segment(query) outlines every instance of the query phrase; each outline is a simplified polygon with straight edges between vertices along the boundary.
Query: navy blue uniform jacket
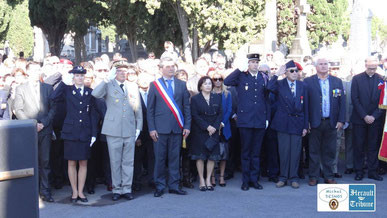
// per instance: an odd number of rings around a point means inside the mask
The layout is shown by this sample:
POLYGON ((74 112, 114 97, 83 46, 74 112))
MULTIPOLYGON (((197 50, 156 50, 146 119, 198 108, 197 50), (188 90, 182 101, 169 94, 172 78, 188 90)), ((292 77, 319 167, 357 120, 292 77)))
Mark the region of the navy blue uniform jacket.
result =
POLYGON ((279 80, 277 76, 273 76, 273 77, 269 82, 267 88, 275 94, 276 94, 277 104, 277 109, 274 115, 274 117, 271 123, 271 128, 279 132, 287 133, 291 134, 302 135, 303 129, 308 129, 309 126, 308 121, 308 94, 306 85, 301 81, 295 81, 296 85, 296 97, 294 97, 289 86, 287 79, 279 80))
POLYGON ((250 73, 246 72, 242 72, 238 69, 235 69, 224 81, 225 86, 235 86, 238 95, 237 106, 237 127, 254 128, 266 128, 266 120, 270 120, 270 105, 268 99, 268 93, 265 86, 264 80, 261 74, 262 73, 258 73, 257 80, 253 78, 250 73))
MULTIPOLYGON (((346 100, 342 80, 334 76, 329 75, 329 85, 330 91, 329 89, 330 103, 330 111, 329 120, 331 128, 335 128, 338 122, 345 123, 345 108, 346 100), (333 94, 333 90, 338 90, 341 92, 341 96, 333 94)), ((322 116, 322 93, 320 84, 317 75, 312 76, 304 79, 304 83, 306 83, 308 90, 309 119, 310 127, 313 128, 317 128, 321 124, 322 116)))
POLYGON ((62 133, 61 137, 65 140, 71 140, 76 141, 89 142, 92 136, 97 137, 97 125, 98 117, 95 104, 95 98, 91 95, 92 89, 84 87, 83 95, 81 96, 76 89, 74 85, 70 86, 64 84, 62 81, 51 95, 51 98, 54 102, 59 101, 64 98, 66 102, 66 115, 62 129, 62 133))

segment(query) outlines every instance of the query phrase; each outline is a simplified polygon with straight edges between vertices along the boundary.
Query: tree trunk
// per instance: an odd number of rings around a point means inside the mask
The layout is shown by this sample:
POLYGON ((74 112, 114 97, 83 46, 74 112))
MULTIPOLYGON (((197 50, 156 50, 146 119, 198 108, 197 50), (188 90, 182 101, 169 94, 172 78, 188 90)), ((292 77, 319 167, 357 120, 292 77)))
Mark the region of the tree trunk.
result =
POLYGON ((56 56, 60 57, 60 55, 62 48, 62 41, 64 36, 64 32, 62 31, 54 31, 56 30, 49 31, 45 31, 43 28, 42 30, 46 36, 48 43, 50 52, 52 56, 56 56))
POLYGON ((137 58, 137 44, 136 35, 131 33, 127 33, 129 34, 126 34, 128 38, 128 42, 131 54, 131 58, 133 63, 136 62, 137 58))
POLYGON ((177 15, 178 21, 182 32, 183 48, 185 61, 189 63, 193 63, 192 55, 191 40, 189 35, 188 24, 188 20, 187 15, 185 11, 181 6, 181 4, 180 0, 177 0, 173 7, 174 8, 177 15))
POLYGON ((199 44, 198 33, 196 28, 194 28, 193 31, 193 43, 192 47, 193 61, 196 61, 198 59, 199 55, 199 44))
POLYGON ((79 65, 84 59, 85 56, 82 56, 84 55, 84 51, 81 50, 84 50, 85 46, 84 40, 84 36, 83 36, 79 34, 75 34, 74 39, 74 43, 75 61, 75 65, 79 65), (83 55, 82 54, 83 52, 83 55))

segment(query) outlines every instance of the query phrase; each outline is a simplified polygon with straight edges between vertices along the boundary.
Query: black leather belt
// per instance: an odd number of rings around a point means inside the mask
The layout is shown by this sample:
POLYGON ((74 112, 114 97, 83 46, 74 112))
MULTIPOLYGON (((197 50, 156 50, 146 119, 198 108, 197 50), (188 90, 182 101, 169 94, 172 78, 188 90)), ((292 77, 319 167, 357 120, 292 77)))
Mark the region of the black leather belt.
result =
POLYGON ((327 117, 322 117, 321 120, 326 121, 324 120, 329 120, 331 118, 327 117))

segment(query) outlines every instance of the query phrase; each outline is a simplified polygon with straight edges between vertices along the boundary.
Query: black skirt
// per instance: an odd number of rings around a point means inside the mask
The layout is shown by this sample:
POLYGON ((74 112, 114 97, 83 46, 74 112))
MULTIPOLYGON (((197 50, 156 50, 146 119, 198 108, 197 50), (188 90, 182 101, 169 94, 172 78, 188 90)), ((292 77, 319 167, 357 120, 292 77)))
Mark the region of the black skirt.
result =
POLYGON ((88 160, 90 157, 90 142, 85 142, 68 140, 64 140, 64 159, 69 160, 88 160))

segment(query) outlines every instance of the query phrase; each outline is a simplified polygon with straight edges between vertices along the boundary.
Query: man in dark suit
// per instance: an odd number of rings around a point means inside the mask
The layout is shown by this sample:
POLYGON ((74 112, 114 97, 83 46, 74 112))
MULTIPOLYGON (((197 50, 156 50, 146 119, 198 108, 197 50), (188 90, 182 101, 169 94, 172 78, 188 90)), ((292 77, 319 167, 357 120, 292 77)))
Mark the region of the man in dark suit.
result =
POLYGON ((8 100, 8 95, 9 95, 8 91, 2 90, 0 90, 0 102, 1 106, 0 111, 0 120, 9 120, 10 118, 9 111, 9 107, 7 102, 8 100))
POLYGON ((345 95, 341 79, 328 74, 329 66, 328 61, 324 58, 319 58, 316 62, 316 66, 317 74, 307 78, 304 81, 308 87, 309 117, 309 122, 311 130, 309 137, 309 178, 310 176, 309 185, 314 186, 318 183, 318 179, 320 174, 320 164, 321 162, 325 183, 332 184, 338 183, 333 179, 334 175, 333 170, 333 164, 335 159, 337 139, 337 131, 341 129, 345 121, 345 95))
POLYGON ((191 117, 189 100, 190 96, 186 86, 186 83, 175 78, 175 62, 170 58, 166 57, 161 59, 160 66, 162 73, 162 77, 154 82, 150 85, 147 103, 147 111, 148 127, 151 137, 154 142, 155 163, 154 174, 156 189, 154 196, 159 197, 163 195, 166 184, 166 175, 165 168, 168 157, 168 182, 169 192, 174 194, 185 195, 185 191, 179 189, 179 183, 180 179, 179 168, 180 151, 182 144, 182 137, 187 138, 190 132, 191 117))
POLYGON ((241 189, 247 191, 250 185, 257 189, 262 189, 263 187, 258 183, 260 164, 260 155, 261 147, 265 131, 269 124, 270 112, 270 108, 267 97, 266 86, 267 80, 266 75, 258 71, 259 58, 260 54, 247 54, 248 62, 248 71, 242 71, 237 69, 233 72, 223 81, 226 86, 235 86, 238 94, 237 125, 240 131, 241 145, 242 149, 241 153, 242 169, 243 176, 241 189))
POLYGON ((52 123, 55 112, 54 111, 54 104, 49 98, 53 90, 52 86, 40 82, 40 65, 36 62, 30 62, 27 66, 27 72, 29 76, 29 81, 17 87, 14 105, 16 116, 19 120, 30 119, 34 119, 37 121, 38 143, 39 172, 40 188, 40 194, 43 201, 52 202, 54 201, 52 197, 48 180, 48 176, 50 171, 49 162, 49 158, 51 142, 51 138, 53 130, 52 123))
POLYGON ((354 108, 351 119, 353 127, 354 168, 356 172, 355 180, 363 180, 363 174, 364 156, 367 155, 368 177, 381 182, 384 179, 377 174, 378 164, 378 156, 380 135, 382 130, 383 122, 382 116, 383 112, 378 107, 379 100, 381 91, 377 88, 379 83, 383 82, 382 77, 376 73, 378 62, 377 57, 368 57, 365 61, 366 71, 353 77, 351 91, 351 97, 353 104, 353 108, 354 108))
POLYGON ((147 170, 147 181, 150 186, 153 186, 154 182, 153 178, 154 170, 154 157, 153 142, 150 136, 147 121, 147 101, 149 89, 149 85, 155 78, 149 74, 143 73, 138 76, 138 83, 139 89, 142 108, 143 118, 143 127, 141 132, 136 142, 134 162, 134 177, 133 188, 136 192, 141 190, 141 178, 143 170, 143 165, 145 165, 144 161, 146 160, 147 170))

